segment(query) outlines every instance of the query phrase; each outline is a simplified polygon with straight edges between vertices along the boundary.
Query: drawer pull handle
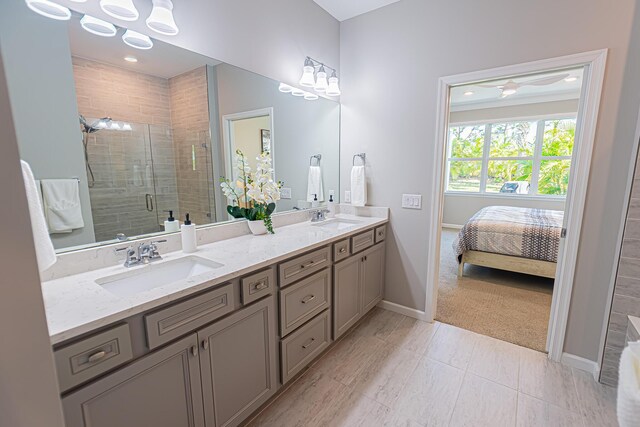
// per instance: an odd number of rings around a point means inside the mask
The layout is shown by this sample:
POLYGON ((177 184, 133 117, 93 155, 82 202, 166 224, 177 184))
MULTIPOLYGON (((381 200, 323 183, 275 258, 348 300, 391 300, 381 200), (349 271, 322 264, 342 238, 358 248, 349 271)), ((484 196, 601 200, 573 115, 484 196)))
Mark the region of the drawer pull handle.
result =
POLYGON ((305 304, 315 299, 315 295, 309 295, 307 296, 300 301, 304 304, 305 304))
POLYGON ((344 253, 346 252, 346 248, 341 248, 339 251, 339 253, 344 253))
POLYGON ((315 261, 311 261, 305 264, 303 264, 300 266, 301 268, 302 269, 312 266, 315 264, 315 261))
POLYGON ((257 283, 254 289, 257 290, 262 290, 268 288, 268 286, 264 281, 262 282, 257 283))
POLYGON ((303 344, 302 347, 303 349, 307 349, 315 340, 316 339, 312 337, 312 339, 311 337, 307 344, 303 344))
POLYGON ((88 357, 88 362, 90 363, 94 363, 99 361, 104 358, 107 354, 105 351, 99 351, 95 353, 94 353, 89 356, 88 357))

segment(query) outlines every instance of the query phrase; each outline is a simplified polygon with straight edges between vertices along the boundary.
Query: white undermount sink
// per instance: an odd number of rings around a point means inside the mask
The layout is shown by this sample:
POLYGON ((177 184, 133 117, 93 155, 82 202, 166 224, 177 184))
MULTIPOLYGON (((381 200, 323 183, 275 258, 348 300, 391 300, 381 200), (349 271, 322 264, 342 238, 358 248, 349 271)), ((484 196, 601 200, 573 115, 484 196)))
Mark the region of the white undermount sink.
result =
POLYGON ((332 230, 340 230, 344 229, 358 225, 362 223, 361 221, 353 220, 338 218, 330 219, 313 223, 312 225, 314 226, 332 230))
POLYGON ((125 297, 180 281, 212 271, 223 266, 222 264, 196 256, 189 256, 179 259, 153 264, 125 272, 97 279, 96 283, 115 295, 125 297))

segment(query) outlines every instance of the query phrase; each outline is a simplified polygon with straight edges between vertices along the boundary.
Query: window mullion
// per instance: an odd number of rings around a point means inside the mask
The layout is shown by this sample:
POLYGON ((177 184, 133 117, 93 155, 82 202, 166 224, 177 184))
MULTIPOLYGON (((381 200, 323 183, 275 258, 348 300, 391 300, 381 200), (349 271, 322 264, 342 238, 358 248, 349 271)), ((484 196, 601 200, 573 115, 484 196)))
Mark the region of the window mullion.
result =
POLYGON ((483 154, 481 170, 480 193, 485 193, 488 174, 488 160, 490 152, 491 134, 491 123, 487 123, 489 124, 485 124, 485 132, 484 139, 483 154))
POLYGON ((530 187, 530 194, 538 194, 538 189, 540 168, 542 155, 542 149, 544 134, 545 120, 539 120, 537 123, 536 137, 534 151, 534 155, 532 167, 532 173, 530 187))

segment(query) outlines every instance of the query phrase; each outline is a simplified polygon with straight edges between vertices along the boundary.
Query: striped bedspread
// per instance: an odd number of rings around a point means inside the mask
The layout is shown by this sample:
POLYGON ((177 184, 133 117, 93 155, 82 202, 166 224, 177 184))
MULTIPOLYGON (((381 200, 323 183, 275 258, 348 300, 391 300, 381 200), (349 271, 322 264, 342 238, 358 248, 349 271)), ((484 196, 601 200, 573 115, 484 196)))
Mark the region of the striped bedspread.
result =
POLYGON ((563 218, 563 211, 499 206, 490 206, 480 210, 463 226, 453 243, 453 247, 459 262, 463 253, 470 250, 494 253, 547 261, 556 262, 563 218))

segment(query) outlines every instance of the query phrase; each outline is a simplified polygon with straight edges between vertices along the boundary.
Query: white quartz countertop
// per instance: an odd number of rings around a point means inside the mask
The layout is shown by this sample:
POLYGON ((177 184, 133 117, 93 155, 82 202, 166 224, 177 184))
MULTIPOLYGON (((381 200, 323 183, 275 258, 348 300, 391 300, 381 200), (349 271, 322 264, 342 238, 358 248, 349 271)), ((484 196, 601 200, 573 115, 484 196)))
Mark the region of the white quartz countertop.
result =
POLYGON ((199 246, 197 253, 185 254, 181 251, 162 254, 163 260, 148 265, 126 268, 121 264, 44 282, 42 286, 48 326, 52 344, 56 344, 181 298, 291 257, 328 244, 367 229, 388 222, 387 218, 359 216, 340 214, 335 217, 358 221, 358 223, 341 230, 334 230, 314 225, 308 221, 277 228, 275 234, 258 236, 246 235, 199 246), (147 268, 190 255, 193 255, 219 263, 223 266, 207 273, 125 297, 117 296, 96 283, 98 279, 132 270, 147 268))

